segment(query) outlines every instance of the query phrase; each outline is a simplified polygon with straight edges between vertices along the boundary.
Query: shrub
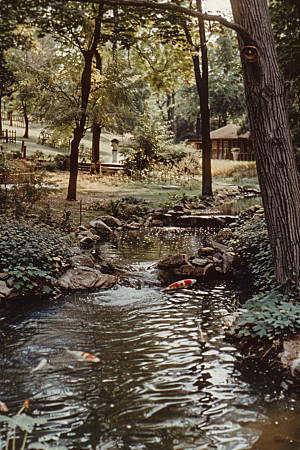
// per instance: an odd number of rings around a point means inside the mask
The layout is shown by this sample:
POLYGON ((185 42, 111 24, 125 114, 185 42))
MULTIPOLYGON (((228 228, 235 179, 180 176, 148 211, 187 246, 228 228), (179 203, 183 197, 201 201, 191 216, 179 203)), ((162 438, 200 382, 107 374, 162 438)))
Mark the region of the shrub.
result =
POLYGON ((276 287, 271 252, 267 230, 264 217, 262 214, 256 214, 234 233, 233 240, 230 242, 239 258, 238 276, 247 279, 253 279, 254 285, 265 292, 275 288, 276 287))
POLYGON ((262 214, 256 214, 234 233, 234 238, 231 242, 235 251, 240 256, 239 276, 249 280, 249 274, 259 292, 244 304, 245 311, 240 318, 238 324, 234 326, 232 330, 236 333, 238 337, 265 338, 272 339, 298 333, 300 329, 299 315, 300 317, 299 289, 293 286, 292 282, 286 281, 290 287, 290 292, 286 294, 281 293, 282 286, 278 286, 275 280, 271 253, 265 221, 262 214))
POLYGON ((146 213, 148 209, 147 205, 141 204, 139 199, 130 197, 127 197, 120 200, 111 200, 106 208, 108 213, 118 218, 126 220, 132 219, 136 219, 146 213))
POLYGON ((246 302, 244 306, 247 310, 242 316, 240 321, 233 328, 239 337, 248 336, 252 338, 265 338, 272 339, 298 333, 300 330, 300 324, 299 320, 300 312, 300 304, 295 302, 289 296, 281 294, 278 290, 273 290, 268 294, 262 293, 255 296, 246 302))
POLYGON ((47 294, 53 294, 58 292, 55 283, 57 279, 66 269, 70 262, 69 258, 70 256, 69 249, 70 243, 67 237, 53 232, 49 229, 45 227, 35 226, 29 224, 13 222, 10 222, 0 225, 0 271, 8 274, 7 280, 22 296, 39 296, 47 294))
POLYGON ((55 163, 56 167, 57 170, 61 170, 62 171, 67 169, 67 155, 61 154, 56 154, 54 158, 55 163))
POLYGON ((7 212, 9 211, 14 217, 14 218, 18 219, 27 215, 31 212, 35 204, 47 193, 47 189, 43 185, 43 176, 38 176, 40 177, 36 177, 33 183, 28 180, 13 185, 11 189, 7 190, 0 190, 0 208, 7 212))

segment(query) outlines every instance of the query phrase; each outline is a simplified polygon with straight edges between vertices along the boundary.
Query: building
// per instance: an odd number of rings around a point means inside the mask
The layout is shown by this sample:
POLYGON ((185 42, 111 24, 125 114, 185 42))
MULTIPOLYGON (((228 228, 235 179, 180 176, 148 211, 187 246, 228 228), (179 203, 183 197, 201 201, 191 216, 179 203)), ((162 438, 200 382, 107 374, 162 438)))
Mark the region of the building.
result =
MULTIPOLYGON (((234 159, 242 161, 255 161, 255 156, 248 133, 242 135, 238 135, 239 126, 234 124, 229 124, 229 125, 213 131, 210 134, 212 145, 212 151, 211 155, 212 159, 234 159), (232 149, 240 149, 236 152, 232 149)), ((196 139, 191 139, 187 141, 187 145, 195 145, 197 149, 202 149, 202 140, 196 139)))

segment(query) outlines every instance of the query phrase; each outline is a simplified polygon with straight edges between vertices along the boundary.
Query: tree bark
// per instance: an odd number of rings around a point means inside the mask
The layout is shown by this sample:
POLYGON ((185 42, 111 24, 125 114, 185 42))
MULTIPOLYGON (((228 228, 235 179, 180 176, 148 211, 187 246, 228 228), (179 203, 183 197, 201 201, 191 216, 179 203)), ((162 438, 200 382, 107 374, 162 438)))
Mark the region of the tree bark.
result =
POLYGON ((26 103, 24 103, 22 102, 23 113, 25 125, 25 128, 23 138, 28 138, 29 136, 29 119, 28 117, 26 103))
POLYGON ((100 125, 96 123, 94 123, 92 127, 92 162, 93 160, 96 164, 99 160, 100 162, 100 143, 101 131, 102 129, 100 125))
MULTIPOLYGON (((213 196, 212 187, 211 162, 211 151, 210 128, 210 116, 208 98, 208 61, 206 40, 205 33, 204 21, 202 18, 198 18, 198 22, 200 42, 201 58, 202 74, 200 70, 200 60, 198 52, 194 52, 192 56, 196 85, 199 96, 201 123, 202 145, 202 196, 213 196)), ((185 31, 186 37, 189 44, 194 46, 191 34, 186 26, 185 31)), ((197 11, 202 13, 202 5, 201 0, 197 0, 197 11)))
POLYGON ((101 3, 99 7, 99 15, 95 21, 95 26, 92 44, 89 50, 82 50, 85 62, 81 80, 81 107, 79 113, 79 117, 76 128, 73 133, 73 138, 71 143, 70 166, 70 173, 68 189, 67 200, 76 200, 78 165, 79 145, 84 133, 86 124, 86 113, 91 87, 92 63, 93 58, 97 52, 97 48, 100 38, 101 26, 101 22, 103 11, 103 3, 101 3))
POLYGON ((276 280, 278 284, 285 283, 287 279, 294 282, 299 286, 300 250, 300 193, 298 175, 292 145, 288 119, 284 81, 278 65, 273 34, 266 0, 231 0, 232 9, 235 22, 245 28, 254 39, 239 38, 239 45, 241 50, 245 45, 258 47, 258 59, 254 62, 249 62, 242 56, 242 64, 246 99, 249 116, 251 135, 255 152, 258 174, 272 254, 276 280))

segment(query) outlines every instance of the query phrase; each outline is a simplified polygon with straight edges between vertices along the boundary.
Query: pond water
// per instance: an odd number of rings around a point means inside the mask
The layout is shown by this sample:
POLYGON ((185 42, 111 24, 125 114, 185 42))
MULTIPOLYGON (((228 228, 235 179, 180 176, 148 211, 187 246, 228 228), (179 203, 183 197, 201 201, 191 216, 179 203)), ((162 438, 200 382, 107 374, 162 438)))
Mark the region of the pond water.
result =
MULTIPOLYGON (((231 310, 240 293, 224 282, 197 284, 186 290, 164 293, 153 262, 179 250, 193 255, 206 238, 205 234, 172 229, 161 232, 150 230, 144 233, 126 233, 117 235, 113 240, 102 244, 102 251, 114 262, 130 265, 133 275, 143 281, 138 288, 119 285, 109 291, 76 292, 54 300, 28 304, 12 303, 0 307, 0 399, 10 407, 11 412, 17 411, 25 398, 30 400, 30 415, 47 419, 47 423, 36 428, 29 440, 51 445, 65 445, 68 449, 81 450, 202 450, 294 450, 300 448, 299 395, 292 383, 275 378, 269 373, 248 365, 240 359, 236 348, 225 340, 222 319, 231 310), (99 364, 78 360, 71 351, 90 352, 100 358, 99 364), (44 357, 48 363, 38 371, 32 371, 44 357)), ((0 448, 6 448, 2 439, 0 448)))

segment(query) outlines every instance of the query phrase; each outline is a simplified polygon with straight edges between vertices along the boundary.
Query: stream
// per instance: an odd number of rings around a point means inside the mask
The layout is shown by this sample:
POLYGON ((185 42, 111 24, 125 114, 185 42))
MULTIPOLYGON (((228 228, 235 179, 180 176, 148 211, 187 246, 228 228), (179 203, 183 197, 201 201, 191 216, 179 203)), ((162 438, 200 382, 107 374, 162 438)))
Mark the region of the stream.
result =
MULTIPOLYGON (((152 230, 116 233, 113 240, 101 243, 101 252, 111 261, 129 267, 137 281, 136 287, 121 285, 107 291, 74 292, 51 301, 7 303, 0 306, 0 400, 5 402, 12 412, 17 412, 25 398, 30 400, 29 415, 45 419, 47 423, 37 426, 29 439, 29 443, 39 441, 45 445, 64 445, 70 450, 211 450, 300 450, 300 397, 291 380, 283 380, 248 364, 240 358, 237 349, 225 339, 222 318, 233 310, 242 293, 235 290, 229 282, 198 283, 191 288, 179 291, 164 292, 154 263, 176 251, 195 254, 206 238, 205 234, 193 231, 166 229, 162 231, 152 230), (100 358, 100 363, 95 364, 76 358, 72 351, 91 352, 100 358), (32 371, 44 357, 48 363, 38 370, 32 371)), ((0 423, 0 449, 5 448, 4 425, 0 423)))

